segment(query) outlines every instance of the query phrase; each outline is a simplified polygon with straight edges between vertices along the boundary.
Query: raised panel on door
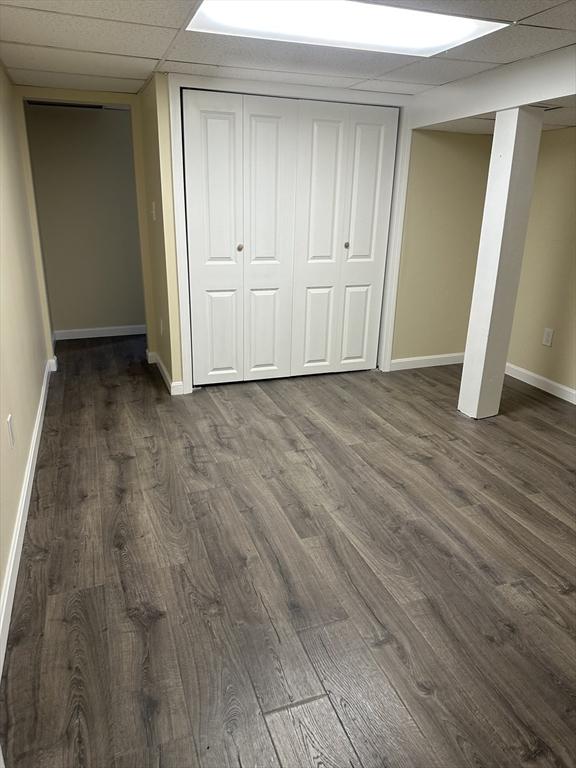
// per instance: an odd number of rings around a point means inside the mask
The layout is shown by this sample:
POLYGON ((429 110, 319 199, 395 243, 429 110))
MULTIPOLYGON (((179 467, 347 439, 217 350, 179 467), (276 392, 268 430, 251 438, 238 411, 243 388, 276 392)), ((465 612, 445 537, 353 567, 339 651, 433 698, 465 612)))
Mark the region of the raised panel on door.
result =
POLYGON ((294 213, 296 185, 298 102, 292 100, 245 96, 244 101, 244 318, 245 379, 259 379, 290 375, 294 236, 294 213))
POLYGON ((236 248, 242 241, 242 96, 232 94, 183 91, 185 172, 193 359, 193 380, 195 385, 241 380, 244 375, 243 302, 243 253, 236 248))
POLYGON ((374 368, 376 364, 385 266, 396 141, 397 110, 351 105, 349 115, 349 128, 347 153, 349 158, 346 191, 345 247, 342 256, 337 299, 338 310, 343 318, 339 341, 339 361, 334 370, 354 370, 374 368))
POLYGON ((339 361, 338 339, 341 334, 342 317, 336 306, 336 294, 338 290, 341 255, 343 247, 348 110, 348 105, 314 102, 301 102, 298 153, 298 188, 296 211, 296 234, 294 256, 294 280, 292 364, 291 374, 321 373, 332 369, 339 361))

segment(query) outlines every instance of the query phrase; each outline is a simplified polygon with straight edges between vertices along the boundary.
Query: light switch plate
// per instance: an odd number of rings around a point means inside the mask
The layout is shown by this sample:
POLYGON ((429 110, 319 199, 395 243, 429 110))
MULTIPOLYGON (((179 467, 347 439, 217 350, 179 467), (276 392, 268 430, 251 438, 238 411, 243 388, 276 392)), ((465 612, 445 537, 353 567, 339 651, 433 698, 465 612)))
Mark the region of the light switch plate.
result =
POLYGON ((542 342, 543 345, 548 346, 552 346, 554 331, 554 329, 549 328, 545 328, 544 331, 542 342))

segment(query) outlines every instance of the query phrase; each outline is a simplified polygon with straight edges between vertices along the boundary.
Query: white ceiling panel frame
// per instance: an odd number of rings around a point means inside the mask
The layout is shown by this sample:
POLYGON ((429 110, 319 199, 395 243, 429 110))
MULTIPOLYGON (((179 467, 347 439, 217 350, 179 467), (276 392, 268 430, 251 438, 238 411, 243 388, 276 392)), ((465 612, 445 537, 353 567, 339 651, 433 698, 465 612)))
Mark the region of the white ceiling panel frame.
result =
POLYGON ((439 55, 438 58, 443 58, 502 63, 509 63, 541 54, 568 46, 576 43, 576 32, 519 25, 513 25, 494 33, 449 50, 439 55))
POLYGON ((278 70, 330 76, 334 75, 361 78, 379 77, 387 72, 418 60, 418 57, 305 44, 246 38, 196 32, 182 31, 177 36, 167 55, 166 60, 208 64, 238 68, 278 70))
POLYGON ((166 61, 159 66, 159 71, 195 75, 223 78, 238 78, 246 80, 257 80, 321 86, 347 88, 361 81, 359 77, 332 76, 276 70, 264 70, 244 68, 237 68, 206 64, 172 61, 166 61))
POLYGON ((500 64, 491 62, 475 62, 435 57, 431 57, 408 65, 397 70, 387 73, 389 79, 401 82, 422 84, 431 86, 440 85, 477 74, 483 71, 500 66, 500 64))
POLYGON ((50 46, 84 51, 130 55, 154 58, 161 58, 173 39, 175 33, 173 29, 142 25, 125 22, 102 20, 78 16, 73 16, 1 5, 0 10, 0 33, 2 41, 25 43, 41 46, 50 46))
POLYGON ((85 91, 93 91, 127 93, 136 93, 144 86, 145 80, 129 79, 64 73, 44 72, 36 70, 8 69, 8 74, 15 85, 28 85, 48 88, 71 89, 85 91))
POLYGON ((179 29, 187 19, 193 0, 0 0, 0 5, 8 5, 16 7, 47 11, 62 14, 136 23, 146 25, 179 29))
MULTIPOLYGON (((498 21, 509 21, 516 22, 526 17, 555 6, 564 0, 385 0, 387 5, 391 5, 418 10, 435 12, 498 21)), ((383 2, 383 0, 366 0, 370 2, 383 2)))
POLYGON ((8 69, 20 69, 37 70, 75 74, 81 74, 113 77, 147 79, 158 63, 158 59, 144 58, 78 51, 61 48, 33 46, 17 43, 0 43, 0 58, 8 69))
POLYGON ((424 84, 419 84, 402 82, 398 82, 382 79, 367 79, 349 87, 355 90, 371 91, 381 93, 395 93, 409 95, 413 95, 428 90, 431 86, 424 84))
POLYGON ((560 5, 546 11, 542 12, 523 20, 522 24, 576 31, 576 0, 567 0, 560 5))

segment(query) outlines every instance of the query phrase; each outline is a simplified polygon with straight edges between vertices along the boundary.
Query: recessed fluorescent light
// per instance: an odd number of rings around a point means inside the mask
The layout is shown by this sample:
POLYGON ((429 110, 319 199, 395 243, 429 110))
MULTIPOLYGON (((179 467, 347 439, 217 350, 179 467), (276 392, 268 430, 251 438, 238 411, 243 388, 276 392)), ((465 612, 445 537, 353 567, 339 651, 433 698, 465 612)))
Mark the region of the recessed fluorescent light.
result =
POLYGON ((417 11, 352 0, 204 0, 188 26, 187 30, 236 36, 303 43, 345 48, 423 56, 431 56, 503 28, 506 24, 435 13, 417 11))

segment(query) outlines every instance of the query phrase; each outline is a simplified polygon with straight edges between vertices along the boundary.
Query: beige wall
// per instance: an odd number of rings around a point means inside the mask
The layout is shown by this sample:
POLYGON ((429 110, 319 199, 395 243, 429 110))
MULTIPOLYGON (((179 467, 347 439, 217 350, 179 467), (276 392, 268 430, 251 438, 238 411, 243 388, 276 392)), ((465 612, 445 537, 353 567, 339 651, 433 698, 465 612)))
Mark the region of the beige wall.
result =
POLYGON ((166 75, 156 74, 139 96, 139 110, 141 118, 143 161, 144 191, 147 213, 146 219, 153 304, 153 327, 149 328, 149 349, 158 354, 174 381, 182 380, 182 371, 180 341, 180 327, 172 184, 170 126, 168 87, 166 75), (155 209, 155 220, 152 214, 153 205, 155 209))
POLYGON ((172 368, 170 337, 170 328, 168 320, 168 302, 161 183, 158 141, 156 79, 152 79, 140 95, 140 108, 142 135, 144 196, 146 201, 146 224, 148 235, 149 263, 151 286, 151 298, 153 306, 153 321, 148 328, 148 348, 159 355, 169 372, 172 368))
POLYGON ((465 344, 487 176, 491 136, 427 131, 417 131, 413 134, 394 332, 393 358, 401 358, 462 352, 465 344))
MULTIPOLYGON (((416 131, 413 138, 394 335, 393 358, 399 358, 462 352, 464 348, 474 276, 491 144, 491 136, 426 131, 416 131)), ((576 129, 543 132, 509 356, 509 362, 570 387, 576 386, 576 129), (555 328, 554 346, 546 347, 541 344, 544 327, 555 328)))
POLYGON ((28 106, 26 111, 32 167, 53 330, 144 324, 145 320, 131 134, 130 113, 128 109, 94 109, 82 107, 28 106))
POLYGON ((508 359, 514 364, 569 387, 576 388, 576 128, 543 132, 518 296, 516 304, 513 329, 508 359), (552 348, 541 344, 544 327, 555 328, 552 348))
POLYGON ((166 75, 156 74, 139 96, 139 107, 142 128, 143 170, 147 211, 150 270, 153 284, 153 332, 149 340, 149 348, 158 354, 171 375, 173 381, 182 381, 182 358, 180 346, 180 314, 178 296, 178 279, 174 225, 174 204, 172 190, 172 154, 170 132, 170 108, 168 90, 168 79, 166 75), (156 221, 151 214, 153 202, 156 210, 156 221))
POLYGON ((52 353, 46 300, 29 171, 24 161, 25 139, 24 118, 21 102, 15 98, 14 91, 0 65, 0 348, 0 581, 4 583, 8 554, 10 549, 16 518, 47 359, 52 353), (15 445, 11 448, 5 421, 10 412, 13 418, 15 445))

